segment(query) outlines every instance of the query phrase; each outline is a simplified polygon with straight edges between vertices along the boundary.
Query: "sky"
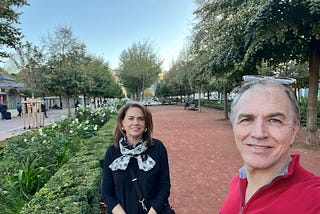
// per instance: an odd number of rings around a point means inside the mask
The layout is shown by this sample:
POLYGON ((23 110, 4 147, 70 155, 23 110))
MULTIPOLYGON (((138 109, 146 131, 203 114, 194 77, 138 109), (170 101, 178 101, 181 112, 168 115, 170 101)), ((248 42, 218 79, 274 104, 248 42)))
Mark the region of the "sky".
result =
POLYGON ((58 28, 66 26, 71 28, 74 37, 80 42, 84 43, 87 48, 87 53, 98 57, 102 57, 113 68, 117 68, 121 52, 129 48, 135 43, 147 41, 152 44, 160 59, 164 60, 162 68, 168 70, 173 60, 175 60, 187 41, 187 37, 191 36, 191 31, 194 20, 193 13, 197 5, 191 0, 28 0, 30 6, 19 9, 23 13, 20 18, 22 32, 25 36, 24 41, 28 41, 35 45, 41 46, 42 38, 47 38, 48 34, 53 35, 58 28))

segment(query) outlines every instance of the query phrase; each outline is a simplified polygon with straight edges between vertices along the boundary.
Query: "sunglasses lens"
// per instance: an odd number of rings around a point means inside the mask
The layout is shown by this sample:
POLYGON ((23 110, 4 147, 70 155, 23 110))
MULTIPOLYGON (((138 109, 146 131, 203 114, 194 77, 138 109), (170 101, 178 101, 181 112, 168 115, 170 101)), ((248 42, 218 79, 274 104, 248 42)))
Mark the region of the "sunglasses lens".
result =
POLYGON ((243 77, 243 81, 246 82, 247 82, 263 79, 273 79, 279 82, 284 85, 291 85, 295 83, 296 81, 296 80, 292 78, 280 77, 261 76, 255 75, 244 75, 243 77))

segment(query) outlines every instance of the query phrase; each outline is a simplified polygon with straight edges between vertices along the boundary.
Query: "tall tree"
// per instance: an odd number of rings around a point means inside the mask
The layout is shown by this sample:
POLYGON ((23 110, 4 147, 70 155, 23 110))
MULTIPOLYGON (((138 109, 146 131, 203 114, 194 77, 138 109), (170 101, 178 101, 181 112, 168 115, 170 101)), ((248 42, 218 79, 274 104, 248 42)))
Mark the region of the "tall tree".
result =
POLYGON ((49 58, 49 62, 56 68, 75 68, 79 66, 86 58, 86 48, 85 44, 78 41, 74 36, 71 27, 63 26, 59 26, 56 30, 53 35, 49 34, 47 38, 44 38, 45 45, 47 48, 49 58))
POLYGON ((104 62, 103 59, 94 57, 89 57, 89 62, 82 65, 81 68, 82 75, 84 76, 84 80, 81 84, 81 88, 80 92, 85 97, 89 95, 95 98, 110 98, 121 97, 121 90, 120 86, 116 83, 115 78, 110 71, 109 64, 104 62))
POLYGON ((320 7, 319 0, 283 0, 279 1, 257 0, 242 1, 238 0, 220 1, 208 1, 202 4, 196 13, 200 15, 202 24, 197 32, 196 37, 201 39, 196 40, 199 47, 204 48, 212 53, 210 61, 213 71, 223 70, 233 72, 232 76, 238 78, 245 73, 255 73, 256 66, 267 60, 271 64, 277 64, 295 60, 299 62, 309 61, 309 85, 308 106, 307 133, 306 144, 316 143, 317 139, 316 133, 317 129, 317 106, 318 102, 317 97, 319 77, 320 51, 320 7), (204 43, 199 35, 204 35, 211 32, 214 36, 212 42, 204 43), (206 16, 209 21, 205 21, 206 16), (201 44, 210 44, 206 46, 201 44))
POLYGON ((29 5, 26 0, 1 0, 0 3, 0 57, 7 57, 10 55, 5 51, 1 50, 3 47, 16 48, 17 44, 18 46, 22 37, 21 29, 17 25, 20 24, 19 19, 21 13, 18 12, 14 10, 16 10, 20 7, 27 5, 29 5))
POLYGON ((314 144, 318 141, 317 132, 317 124, 318 90, 320 62, 320 0, 284 0, 279 2, 273 1, 261 1, 257 13, 252 16, 246 28, 245 47, 246 51, 244 56, 245 62, 251 61, 249 59, 254 58, 260 61, 264 58, 277 62, 285 62, 293 59, 302 62, 309 61, 309 85, 308 104, 307 127, 307 133, 306 144, 314 144))
POLYGON ((71 115, 69 99, 79 94, 81 75, 79 68, 81 64, 86 63, 88 60, 86 56, 86 46, 82 43, 77 40, 73 35, 71 27, 63 26, 56 29, 53 36, 49 34, 47 38, 43 39, 48 50, 48 65, 51 69, 50 84, 52 84, 50 88, 54 89, 53 93, 59 93, 58 95, 60 98, 60 106, 62 109, 62 96, 66 96, 68 102, 66 102, 69 114, 71 115), (66 80, 71 80, 70 85, 66 85, 66 80))
POLYGON ((26 87, 26 93, 30 93, 27 95, 38 96, 43 96, 48 92, 43 84, 45 80, 45 69, 44 71, 45 63, 45 57, 42 49, 38 47, 33 45, 29 42, 24 43, 26 44, 21 44, 15 48, 16 54, 11 54, 10 58, 13 62, 17 68, 19 72, 17 76, 19 80, 25 83, 26 87))
POLYGON ((131 47, 121 53, 118 73, 118 77, 121 83, 126 89, 129 92, 135 95, 135 99, 136 98, 144 99, 143 94, 144 89, 151 86, 158 79, 158 75, 161 71, 161 67, 162 62, 157 55, 157 54, 152 45, 148 42, 137 42, 139 43, 134 43, 131 47))

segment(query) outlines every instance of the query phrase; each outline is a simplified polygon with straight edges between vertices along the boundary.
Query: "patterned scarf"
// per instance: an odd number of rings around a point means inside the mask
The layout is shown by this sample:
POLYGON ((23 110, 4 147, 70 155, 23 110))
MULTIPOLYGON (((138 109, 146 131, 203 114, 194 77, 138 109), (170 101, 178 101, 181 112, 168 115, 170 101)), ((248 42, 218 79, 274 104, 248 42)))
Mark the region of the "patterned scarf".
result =
POLYGON ((152 169, 155 165, 156 163, 150 156, 145 154, 144 152, 148 149, 147 144, 147 142, 142 139, 141 138, 140 142, 135 145, 129 145, 126 143, 126 139, 125 137, 121 137, 119 141, 120 151, 122 155, 114 160, 109 166, 109 167, 112 171, 121 170, 126 170, 127 167, 131 158, 132 157, 136 158, 138 163, 139 169, 141 170, 148 171, 152 169))

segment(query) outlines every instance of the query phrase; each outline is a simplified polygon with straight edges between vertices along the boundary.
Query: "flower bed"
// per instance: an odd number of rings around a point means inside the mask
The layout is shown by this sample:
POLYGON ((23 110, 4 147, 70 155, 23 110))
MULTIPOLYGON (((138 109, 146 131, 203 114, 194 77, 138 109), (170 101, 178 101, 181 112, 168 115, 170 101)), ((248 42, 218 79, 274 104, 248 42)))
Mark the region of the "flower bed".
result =
POLYGON ((106 123, 123 103, 118 102, 116 103, 110 103, 102 108, 95 110, 90 109, 77 111, 77 113, 64 119, 64 120, 49 126, 36 130, 31 131, 15 137, 6 140, 6 144, 5 148, 1 150, 0 157, 0 210, 5 213, 19 213, 23 205, 32 199, 33 195, 40 190, 57 171, 83 148, 85 147, 91 137, 95 135, 101 126, 106 123))

